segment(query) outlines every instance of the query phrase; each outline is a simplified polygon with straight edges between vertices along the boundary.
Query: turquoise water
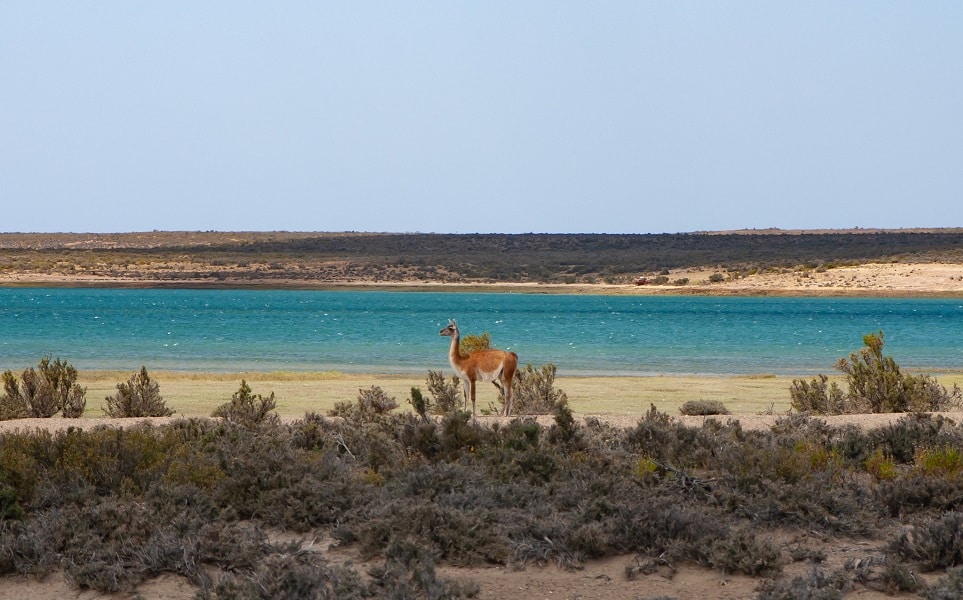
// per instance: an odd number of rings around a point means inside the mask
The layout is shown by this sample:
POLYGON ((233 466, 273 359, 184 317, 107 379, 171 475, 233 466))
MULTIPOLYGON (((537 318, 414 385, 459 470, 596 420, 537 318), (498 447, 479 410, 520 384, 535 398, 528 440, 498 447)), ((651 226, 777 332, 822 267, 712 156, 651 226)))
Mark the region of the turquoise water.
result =
POLYGON ((860 347, 863 334, 884 330, 888 351, 902 366, 933 371, 963 368, 963 299, 892 299, 655 297, 564 295, 246 290, 66 289, 2 288, 0 292, 0 369, 24 369, 46 354, 64 358, 81 369, 150 369, 202 371, 338 370, 360 372, 424 373, 427 369, 447 369, 448 339, 437 335, 449 318, 457 319, 463 334, 489 332, 497 346, 518 352, 521 363, 556 363, 560 374, 649 374, 668 373, 733 374, 771 373, 797 375, 832 371, 835 361, 860 347))

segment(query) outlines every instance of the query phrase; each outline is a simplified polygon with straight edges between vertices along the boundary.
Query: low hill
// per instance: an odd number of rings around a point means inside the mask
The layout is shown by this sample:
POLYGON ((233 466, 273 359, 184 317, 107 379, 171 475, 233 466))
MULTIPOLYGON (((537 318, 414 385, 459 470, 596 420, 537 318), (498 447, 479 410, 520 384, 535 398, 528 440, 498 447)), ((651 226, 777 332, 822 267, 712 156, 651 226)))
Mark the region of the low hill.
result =
POLYGON ((10 281, 19 278, 37 281, 46 276, 67 278, 77 281, 116 280, 154 284, 226 284, 303 285, 387 282, 449 283, 630 283, 640 277, 655 278, 672 270, 714 269, 732 276, 803 268, 812 269, 868 263, 963 263, 963 229, 906 230, 790 231, 777 230, 656 234, 492 234, 244 232, 158 232, 103 234, 50 234, 0 233, 0 279, 10 281))

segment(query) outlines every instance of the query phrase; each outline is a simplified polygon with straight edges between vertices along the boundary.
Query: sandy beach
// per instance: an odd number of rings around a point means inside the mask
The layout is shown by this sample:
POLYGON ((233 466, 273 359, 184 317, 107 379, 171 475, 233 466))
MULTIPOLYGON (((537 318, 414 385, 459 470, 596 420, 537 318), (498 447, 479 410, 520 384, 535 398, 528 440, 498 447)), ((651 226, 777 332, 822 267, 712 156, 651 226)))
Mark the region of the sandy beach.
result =
POLYGON ((182 287, 228 288, 233 287, 258 287, 312 289, 378 289, 444 291, 491 291, 521 293, 599 294, 642 295, 652 294, 747 295, 942 297, 963 296, 963 263, 928 262, 924 263, 871 263, 831 268, 798 269, 758 273, 740 277, 724 277, 722 281, 713 282, 709 279, 722 273, 719 269, 683 269, 670 271, 666 277, 673 283, 659 285, 650 283, 643 285, 594 283, 553 284, 533 283, 491 283, 485 282, 445 283, 417 280, 395 282, 347 280, 343 281, 316 281, 273 279, 265 283, 245 278, 232 279, 228 276, 215 282, 205 278, 184 278, 171 282, 145 281, 141 279, 78 274, 67 275, 7 270, 0 272, 0 286, 27 286, 182 287))

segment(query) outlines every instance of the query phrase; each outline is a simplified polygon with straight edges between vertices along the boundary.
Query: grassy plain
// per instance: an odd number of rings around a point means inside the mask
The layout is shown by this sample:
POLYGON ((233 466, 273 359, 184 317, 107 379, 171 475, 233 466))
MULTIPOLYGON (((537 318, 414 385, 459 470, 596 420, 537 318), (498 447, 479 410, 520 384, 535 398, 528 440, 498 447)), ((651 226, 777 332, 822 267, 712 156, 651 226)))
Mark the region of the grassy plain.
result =
MULTIPOLYGON (((327 413, 338 402, 356 400, 359 390, 378 385, 398 401, 400 411, 409 411, 410 388, 418 387, 427 395, 425 376, 409 375, 323 372, 212 373, 159 372, 150 373, 158 382, 166 405, 175 410, 175 415, 185 417, 207 417, 219 405, 229 401, 244 378, 254 393, 266 396, 274 392, 279 416, 286 418, 301 418, 307 412, 327 413)), ((789 409, 789 391, 793 377, 766 375, 743 376, 679 376, 557 377, 555 387, 564 391, 574 412, 579 416, 642 415, 654 404, 659 411, 678 416, 680 406, 690 400, 721 400, 733 415, 748 415, 764 413, 785 414, 789 409)), ((87 371, 80 374, 79 383, 87 388, 87 417, 102 417, 105 398, 115 392, 117 383, 127 380, 132 373, 113 371, 87 371)), ((478 407, 482 410, 498 400, 494 386, 482 385, 478 389, 478 407)), ((963 385, 963 373, 934 374, 944 386, 963 385)))

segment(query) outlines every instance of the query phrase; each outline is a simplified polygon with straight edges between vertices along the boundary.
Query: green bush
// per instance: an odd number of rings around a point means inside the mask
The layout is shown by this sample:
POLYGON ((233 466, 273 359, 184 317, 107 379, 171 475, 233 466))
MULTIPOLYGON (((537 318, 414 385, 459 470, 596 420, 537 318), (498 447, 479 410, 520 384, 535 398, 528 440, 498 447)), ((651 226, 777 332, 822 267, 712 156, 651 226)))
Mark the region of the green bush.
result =
POLYGON ((239 390, 232 395, 231 401, 220 406, 214 410, 212 417, 220 417, 232 423, 249 428, 253 428, 263 425, 276 425, 281 421, 274 410, 277 407, 273 391, 267 399, 259 394, 253 394, 251 388, 242 380, 239 390))
POLYGON ((837 368, 847 376, 850 401, 860 408, 874 413, 922 411, 941 411, 960 405, 961 391, 957 386, 950 392, 926 375, 904 375, 893 358, 882 354, 884 343, 884 336, 881 330, 878 334, 868 334, 862 338, 866 347, 837 362, 837 368))
POLYGON ((372 386, 368 389, 359 389, 359 393, 355 403, 347 402, 337 403, 333 409, 329 411, 329 416, 343 417, 346 421, 356 424, 362 424, 372 421, 376 421, 398 407, 396 400, 388 395, 380 386, 372 386))
POLYGON ((835 382, 827 385, 828 377, 822 375, 808 383, 802 380, 794 380, 790 390, 791 406, 798 411, 817 414, 917 412, 943 411, 959 407, 963 398, 963 393, 957 385, 949 391, 926 374, 915 375, 903 374, 894 358, 883 355, 884 333, 863 336, 864 348, 837 362, 836 368, 846 375, 848 390, 844 395, 835 382))
POLYGON ((163 417, 173 415, 174 411, 166 406, 159 392, 159 384, 149 376, 146 367, 142 367, 141 371, 132 375, 127 382, 117 384, 117 392, 112 396, 106 397, 107 406, 103 410, 108 416, 121 418, 138 417, 163 417))
POLYGON ((29 417, 38 418, 48 418, 59 412, 65 417, 72 418, 81 417, 86 407, 86 389, 76 383, 78 373, 74 367, 58 358, 52 362, 48 355, 41 359, 37 369, 30 367, 24 371, 19 379, 9 370, 2 374, 4 393, 0 398, 0 420, 29 417))
POLYGON ((421 418, 424 422, 428 422, 428 414, 430 403, 429 399, 424 398, 419 387, 411 387, 409 402, 415 411, 421 418))
POLYGON ((462 355, 466 355, 477 350, 486 350, 492 348, 492 340, 489 332, 485 332, 479 335, 475 334, 470 334, 460 338, 459 349, 462 355))
POLYGON ((681 414, 691 416, 728 415, 729 411, 722 402, 711 400, 686 401, 680 408, 681 414))
POLYGON ((790 390, 791 404, 792 408, 801 413, 810 413, 820 415, 836 415, 846 412, 845 396, 835 381, 829 384, 827 375, 821 374, 809 382, 802 380, 793 380, 790 390))

